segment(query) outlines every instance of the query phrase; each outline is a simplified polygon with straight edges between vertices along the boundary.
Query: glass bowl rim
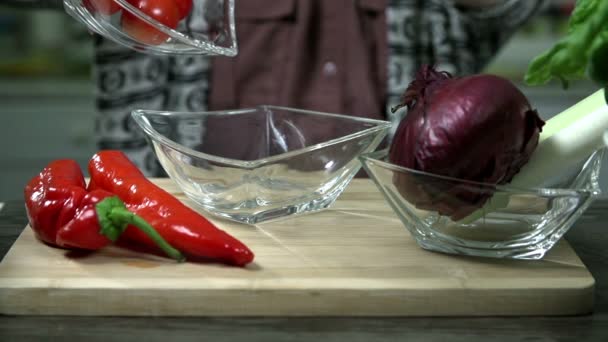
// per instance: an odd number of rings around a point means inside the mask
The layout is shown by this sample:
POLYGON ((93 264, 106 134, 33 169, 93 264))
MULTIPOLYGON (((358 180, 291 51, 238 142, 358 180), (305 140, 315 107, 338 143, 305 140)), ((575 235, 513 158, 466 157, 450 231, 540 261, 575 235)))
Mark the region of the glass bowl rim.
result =
POLYGON ((131 116, 141 129, 152 139, 162 144, 170 147, 186 155, 228 165, 232 165, 238 167, 246 169, 254 169, 266 164, 273 163, 288 158, 321 149, 326 147, 385 130, 388 131, 392 122, 353 116, 302 109, 281 106, 269 105, 261 105, 248 108, 229 110, 203 111, 191 112, 136 109, 131 112, 131 116), (144 118, 147 114, 177 117, 181 119, 186 118, 195 118, 208 115, 237 115, 257 112, 261 110, 266 111, 271 109, 285 110, 302 114, 338 118, 373 124, 374 125, 363 130, 345 135, 315 144, 283 153, 254 160, 248 161, 222 157, 193 150, 166 137, 153 128, 144 118))
MULTIPOLYGON (((236 56, 238 52, 238 48, 236 36, 235 20, 234 15, 229 17, 229 29, 231 38, 231 43, 229 47, 218 46, 211 42, 205 42, 187 36, 176 30, 166 26, 142 12, 128 2, 128 0, 113 0, 124 10, 126 10, 139 19, 150 25, 178 41, 197 50, 181 50, 175 53, 173 50, 139 42, 138 43, 145 47, 145 51, 156 54, 208 55, 211 53, 208 50, 210 44, 215 54, 229 56, 236 56)), ((67 6, 68 13, 73 13, 85 21, 87 26, 103 36, 121 45, 134 49, 135 48, 112 35, 104 26, 100 24, 98 19, 87 10, 83 10, 82 0, 62 0, 64 6, 67 6), (109 33, 108 37, 103 33, 109 33)), ((234 13, 234 0, 226 0, 229 7, 229 13, 234 13)), ((112 26, 112 29, 118 31, 117 34, 124 35, 125 33, 112 26)))
MULTIPOLYGON (((546 196, 549 194, 553 196, 559 195, 564 196, 576 196, 582 194, 587 194, 593 196, 598 196, 602 193, 597 182, 594 182, 593 189, 577 189, 563 188, 535 187, 527 188, 508 185, 501 185, 462 179, 461 178, 446 176, 405 167, 381 160, 388 155, 389 148, 384 149, 362 154, 358 157, 362 163, 365 170, 376 183, 376 177, 367 168, 367 163, 371 162, 379 165, 384 168, 403 173, 409 173, 441 180, 453 182, 457 182, 469 185, 493 189, 494 192, 500 191, 500 192, 546 196)), ((584 159, 583 164, 579 171, 585 169, 592 160, 599 153, 601 157, 605 152, 605 148, 600 148, 592 153, 584 159)))

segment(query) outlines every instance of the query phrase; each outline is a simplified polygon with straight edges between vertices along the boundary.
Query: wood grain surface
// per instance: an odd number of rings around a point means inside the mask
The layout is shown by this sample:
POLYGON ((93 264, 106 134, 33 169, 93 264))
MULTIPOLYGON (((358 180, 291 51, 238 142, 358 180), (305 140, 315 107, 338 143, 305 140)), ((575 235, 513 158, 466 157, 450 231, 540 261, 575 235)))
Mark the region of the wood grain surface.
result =
MULTIPOLYGON (((513 261, 452 256, 421 250, 369 180, 355 179, 333 207, 325 211, 288 218, 254 226, 248 226, 218 219, 213 222, 247 244, 256 254, 255 262, 243 269, 216 264, 175 263, 170 260, 114 248, 87 255, 78 255, 43 245, 34 238, 31 229, 26 228, 0 264, 0 314, 51 315, 208 316, 445 316, 559 315, 588 313, 592 308, 594 279, 566 241, 562 241, 541 261, 513 261)), ((169 180, 154 180, 186 203, 192 205, 169 180)))

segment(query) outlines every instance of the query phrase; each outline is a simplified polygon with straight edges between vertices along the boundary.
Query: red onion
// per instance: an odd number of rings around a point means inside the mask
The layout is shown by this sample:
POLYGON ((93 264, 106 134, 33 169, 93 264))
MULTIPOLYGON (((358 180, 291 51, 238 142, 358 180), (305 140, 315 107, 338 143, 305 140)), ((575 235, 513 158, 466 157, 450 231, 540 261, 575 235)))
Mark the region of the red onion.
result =
MULTIPOLYGON (((528 160, 538 143, 539 135, 544 122, 532 108, 524 94, 508 80, 494 75, 476 75, 454 78, 448 73, 437 71, 432 66, 422 66, 404 94, 400 107, 406 106, 409 110, 406 116, 399 124, 390 149, 389 161, 401 166, 429 173, 471 181, 487 183, 492 185, 508 183, 528 160)), ((393 179, 401 194, 419 208, 433 210, 457 220, 466 216, 483 205, 492 194, 491 189, 471 186, 465 182, 430 182, 412 174, 400 174, 393 179)))

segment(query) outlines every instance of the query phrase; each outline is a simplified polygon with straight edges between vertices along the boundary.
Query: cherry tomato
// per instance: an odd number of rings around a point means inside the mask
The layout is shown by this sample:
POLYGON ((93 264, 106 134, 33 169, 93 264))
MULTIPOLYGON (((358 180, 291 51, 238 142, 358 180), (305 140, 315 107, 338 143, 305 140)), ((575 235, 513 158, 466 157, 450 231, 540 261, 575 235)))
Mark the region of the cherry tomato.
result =
POLYGON ((113 0, 83 0, 83 4, 89 11, 93 13, 98 12, 104 15, 111 15, 116 13, 121 10, 121 6, 113 0))
POLYGON ((193 5, 193 0, 174 0, 176 8, 177 7, 178 8, 180 20, 186 18, 190 13, 192 9, 193 5))
MULTIPOLYGON (((169 28, 175 29, 179 21, 179 12, 173 0, 129 0, 127 1, 142 12, 152 18, 159 23, 169 28)), ((128 11, 124 11, 121 20, 121 26, 123 30, 133 38, 141 42, 152 45, 156 45, 161 44, 167 41, 168 35, 142 20, 128 11)))

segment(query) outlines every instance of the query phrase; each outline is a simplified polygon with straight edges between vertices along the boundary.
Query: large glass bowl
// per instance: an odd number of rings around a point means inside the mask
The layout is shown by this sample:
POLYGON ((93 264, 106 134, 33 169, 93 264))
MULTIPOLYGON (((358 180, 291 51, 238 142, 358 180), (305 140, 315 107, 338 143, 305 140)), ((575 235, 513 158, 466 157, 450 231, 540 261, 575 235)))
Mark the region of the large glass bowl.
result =
MULTIPOLYGON (((117 0, 63 0, 66 12, 79 21, 86 25, 88 29, 131 49, 153 54, 192 54, 233 56, 237 54, 237 45, 235 29, 234 6, 234 0, 193 0, 192 9, 188 15, 178 21, 177 27, 171 28, 147 15, 132 5, 137 1, 117 0)), ((159 0, 160 2, 172 4, 175 0, 159 0)))
POLYGON ((162 166, 188 197, 213 214, 244 223, 250 224, 298 213, 315 211, 328 207, 334 202, 361 167, 358 155, 375 150, 385 136, 390 126, 389 122, 349 116, 272 106, 262 106, 255 108, 238 110, 189 113, 136 110, 132 114, 135 121, 147 135, 162 166), (200 136, 200 142, 193 146, 185 146, 176 141, 178 128, 200 136))
POLYGON ((526 259, 540 259, 556 244, 600 193, 598 178, 604 149, 595 152, 579 167, 563 176, 549 187, 534 189, 521 189, 467 181, 409 169, 388 162, 386 150, 378 151, 360 156, 363 166, 394 211, 419 245, 428 250, 453 254, 501 258, 526 259), (475 217, 470 212, 485 200, 485 204, 475 217))

